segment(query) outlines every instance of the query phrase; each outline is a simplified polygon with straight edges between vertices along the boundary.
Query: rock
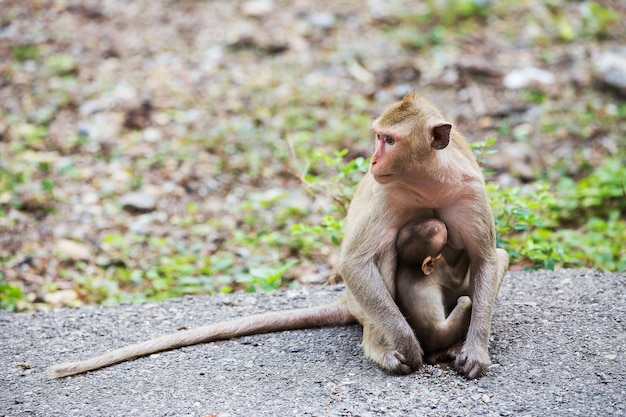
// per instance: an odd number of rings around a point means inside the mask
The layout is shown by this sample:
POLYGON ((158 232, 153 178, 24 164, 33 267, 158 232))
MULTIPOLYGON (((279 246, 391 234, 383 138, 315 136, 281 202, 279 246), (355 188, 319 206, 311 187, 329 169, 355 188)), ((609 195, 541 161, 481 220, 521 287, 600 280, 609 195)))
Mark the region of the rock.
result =
POLYGON ((522 142, 516 142, 508 144, 498 154, 491 156, 491 163, 495 168, 504 169, 513 176, 521 179, 525 181, 532 181, 535 177, 535 172, 539 170, 539 160, 537 152, 528 143, 522 142))
POLYGON ((602 52, 595 60, 594 68, 595 76, 601 83, 614 89, 621 94, 626 95, 626 54, 619 54, 611 52, 602 52))
POLYGON ((149 142, 154 143, 159 142, 162 138, 162 134, 161 130, 153 127, 149 127, 143 130, 143 137, 146 142, 149 142))
POLYGON ((413 84, 417 82, 421 75, 421 71, 412 64, 401 64, 399 65, 393 65, 387 66, 376 72, 375 76, 377 85, 382 87, 386 87, 390 85, 403 84, 413 84))
POLYGON ((82 260, 86 260, 91 258, 91 252, 89 248, 84 244, 74 241, 66 239, 62 239, 57 242, 55 246, 55 249, 59 256, 64 259, 70 259, 75 261, 82 260))
POLYGON ((149 97, 144 97, 141 101, 126 110, 123 125, 125 128, 133 130, 140 130, 145 128, 151 123, 151 115, 153 107, 149 97))
POLYGON ((249 17, 259 17, 264 16, 274 11, 275 6, 273 0, 253 0, 245 2, 241 6, 241 10, 243 14, 249 17))
POLYGON ((371 16, 375 20, 381 20, 386 19, 392 15, 392 7, 387 2, 383 2, 376 0, 368 0, 366 6, 371 16))
POLYGON ((142 192, 131 192, 120 197, 119 202, 123 209, 129 212, 136 213, 145 213, 153 211, 156 209, 157 201, 157 197, 153 194, 142 192))
POLYGON ((504 86, 509 89, 520 89, 530 87, 534 85, 551 85, 555 83, 556 79, 553 73, 533 66, 526 67, 513 70, 506 75, 503 80, 504 86))
POLYGON ((75 304, 78 298, 76 291, 70 289, 66 290, 62 290, 51 293, 49 293, 44 296, 44 300, 47 304, 54 305, 68 305, 75 304))
POLYGON ((60 150, 64 153, 68 153, 75 147, 77 140, 77 122, 75 112, 65 109, 61 109, 55 116, 49 125, 48 134, 48 138, 54 149, 60 150))
POLYGON ((321 272, 312 272, 298 277, 298 282, 303 285, 320 285, 324 284, 328 282, 328 272, 325 273, 321 272))
POLYGON ((335 15, 325 12, 311 12, 308 17, 309 22, 314 26, 323 29, 329 29, 335 26, 336 20, 335 15))

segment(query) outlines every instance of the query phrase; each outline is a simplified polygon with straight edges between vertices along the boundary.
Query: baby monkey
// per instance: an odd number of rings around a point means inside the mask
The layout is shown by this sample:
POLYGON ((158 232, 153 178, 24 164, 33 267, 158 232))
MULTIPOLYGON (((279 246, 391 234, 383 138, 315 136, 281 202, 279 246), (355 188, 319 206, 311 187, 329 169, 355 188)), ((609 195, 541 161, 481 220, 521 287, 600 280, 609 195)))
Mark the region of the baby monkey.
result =
POLYGON ((434 218, 426 218, 411 222, 404 226, 398 234, 396 245, 399 263, 396 278, 396 300, 400 309, 413 329, 426 354, 426 362, 433 362, 438 359, 456 357, 455 352, 465 338, 470 323, 472 302, 469 296, 469 258, 446 246, 447 240, 447 227, 441 220, 434 218))

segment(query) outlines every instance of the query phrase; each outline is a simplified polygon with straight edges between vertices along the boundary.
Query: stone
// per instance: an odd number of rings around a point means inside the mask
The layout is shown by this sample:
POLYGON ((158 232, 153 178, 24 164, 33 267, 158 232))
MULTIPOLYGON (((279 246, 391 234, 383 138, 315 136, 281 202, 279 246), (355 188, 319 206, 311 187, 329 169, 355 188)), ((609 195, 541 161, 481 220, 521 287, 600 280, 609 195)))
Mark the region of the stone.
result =
POLYGON ((245 2, 241 6, 241 10, 243 14, 249 17, 261 17, 269 14, 274 11, 275 6, 273 0, 253 0, 245 2))
POLYGON ((335 26, 336 22, 335 15, 325 12, 312 12, 308 17, 310 23, 314 26, 323 29, 329 29, 335 26))
POLYGON ((60 290, 52 293, 44 294, 44 301, 48 304, 56 306, 61 305, 71 305, 75 304, 78 299, 78 295, 75 290, 70 289, 65 290, 60 290))
POLYGON ((509 89, 520 89, 538 85, 551 85, 555 83, 556 79, 553 73, 533 66, 529 66, 527 67, 515 69, 510 72, 504 77, 503 82, 504 86, 509 89))
POLYGON ((602 83, 614 89, 621 94, 626 95, 626 53, 620 54, 612 52, 602 52, 594 61, 594 67, 595 77, 602 83))
POLYGON ((75 261, 84 260, 91 258, 91 252, 89 248, 84 244, 72 240, 66 239, 62 239, 57 242, 55 246, 55 250, 62 259, 70 259, 75 261))
POLYGON ((145 213, 153 211, 156 209, 157 201, 157 197, 153 194, 142 192, 131 192, 120 197, 119 202, 123 209, 129 212, 138 213, 145 213))

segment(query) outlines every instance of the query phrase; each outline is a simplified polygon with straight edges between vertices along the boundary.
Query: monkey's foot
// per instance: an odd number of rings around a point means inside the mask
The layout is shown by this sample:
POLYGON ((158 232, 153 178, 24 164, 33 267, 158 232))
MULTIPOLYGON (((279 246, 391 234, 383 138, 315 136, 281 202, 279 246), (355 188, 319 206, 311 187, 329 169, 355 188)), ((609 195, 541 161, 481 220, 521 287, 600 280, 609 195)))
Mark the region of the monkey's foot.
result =
POLYGON ((481 347, 475 348, 477 347, 464 346, 459 354, 456 358, 454 364, 455 369, 469 379, 473 379, 485 375, 491 365, 491 361, 488 353, 486 349, 481 347))
POLYGON ((458 342, 448 347, 443 349, 430 352, 425 356, 424 362, 432 365, 438 363, 442 363, 451 362, 455 361, 457 357, 461 355, 462 348, 463 346, 462 342, 458 342))

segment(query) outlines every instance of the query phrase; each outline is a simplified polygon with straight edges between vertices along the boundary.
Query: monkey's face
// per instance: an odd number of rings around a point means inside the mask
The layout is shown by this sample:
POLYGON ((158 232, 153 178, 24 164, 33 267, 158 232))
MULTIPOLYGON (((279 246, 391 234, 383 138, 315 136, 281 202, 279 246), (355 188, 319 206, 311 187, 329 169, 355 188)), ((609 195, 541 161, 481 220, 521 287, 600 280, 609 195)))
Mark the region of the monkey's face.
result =
POLYGON ((437 151, 444 149, 449 145, 451 125, 444 121, 438 110, 428 102, 415 93, 406 95, 403 100, 387 108, 373 124, 373 128, 376 134, 376 149, 371 159, 370 172, 378 183, 385 184, 395 181, 406 179, 414 181, 414 175, 431 165, 437 151))
POLYGON ((398 162, 401 158, 402 149, 406 147, 406 143, 404 143, 404 137, 400 137, 399 132, 394 132, 379 130, 376 134, 376 148, 370 163, 370 171, 378 183, 385 184, 394 180, 394 177, 398 175, 399 169, 398 162))
POLYGON ((449 141, 451 124, 439 122, 433 125, 411 130, 404 126, 392 128, 382 127, 375 121, 374 128, 376 135, 376 149, 372 156, 370 164, 370 171, 376 181, 381 184, 385 184, 400 180, 414 180, 415 173, 427 168, 435 157, 436 152, 447 147, 449 141))

